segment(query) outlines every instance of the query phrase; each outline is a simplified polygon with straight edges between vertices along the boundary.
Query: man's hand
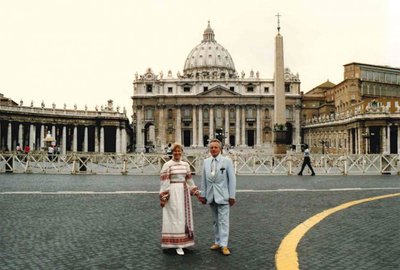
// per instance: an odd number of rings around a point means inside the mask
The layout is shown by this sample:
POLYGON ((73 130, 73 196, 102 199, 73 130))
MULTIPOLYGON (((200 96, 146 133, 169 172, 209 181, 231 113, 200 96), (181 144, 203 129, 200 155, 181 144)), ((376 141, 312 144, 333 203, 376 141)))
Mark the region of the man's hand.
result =
POLYGON ((229 200, 229 205, 232 206, 235 204, 236 200, 233 198, 229 198, 228 202, 229 200))
POLYGON ((206 204, 207 202, 206 198, 204 197, 199 196, 198 199, 202 204, 206 204))

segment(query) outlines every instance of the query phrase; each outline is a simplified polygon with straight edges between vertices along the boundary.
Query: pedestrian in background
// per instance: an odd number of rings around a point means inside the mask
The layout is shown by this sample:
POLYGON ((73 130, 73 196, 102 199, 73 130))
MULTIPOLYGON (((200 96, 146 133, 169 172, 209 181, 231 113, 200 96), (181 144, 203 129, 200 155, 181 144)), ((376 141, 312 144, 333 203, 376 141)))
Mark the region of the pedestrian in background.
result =
POLYGON ((204 204, 209 204, 213 215, 214 238, 214 242, 210 247, 211 250, 221 250, 223 255, 230 255, 231 253, 228 247, 229 231, 229 221, 230 207, 235 204, 236 184, 236 178, 233 165, 232 160, 221 155, 222 145, 218 139, 214 139, 210 141, 209 150, 211 157, 205 159, 202 172, 201 189, 201 197, 198 199, 204 204))
POLYGON ((315 173, 312 167, 310 157, 310 151, 307 144, 305 144, 304 147, 304 157, 302 166, 301 171, 297 174, 301 176, 306 165, 308 166, 312 173, 311 176, 315 176, 315 173))

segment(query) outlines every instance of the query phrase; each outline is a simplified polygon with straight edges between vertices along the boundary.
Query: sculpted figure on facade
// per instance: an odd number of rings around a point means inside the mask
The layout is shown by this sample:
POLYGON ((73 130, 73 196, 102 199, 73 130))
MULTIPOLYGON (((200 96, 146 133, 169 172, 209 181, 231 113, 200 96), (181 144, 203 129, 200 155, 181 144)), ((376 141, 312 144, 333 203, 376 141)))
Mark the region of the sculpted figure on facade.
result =
POLYGON ((23 105, 23 100, 21 98, 20 103, 21 108, 23 105))
POLYGON ((33 100, 32 99, 30 106, 31 107, 33 108, 34 104, 33 100))

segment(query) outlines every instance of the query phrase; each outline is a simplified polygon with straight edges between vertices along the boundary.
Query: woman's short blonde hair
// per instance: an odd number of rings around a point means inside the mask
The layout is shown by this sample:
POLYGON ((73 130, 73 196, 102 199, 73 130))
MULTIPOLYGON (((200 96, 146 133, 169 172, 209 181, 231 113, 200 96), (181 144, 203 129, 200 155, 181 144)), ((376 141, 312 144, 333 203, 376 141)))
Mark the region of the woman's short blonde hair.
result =
POLYGON ((183 146, 180 144, 176 142, 171 146, 171 151, 173 151, 177 148, 180 148, 183 153, 183 146))

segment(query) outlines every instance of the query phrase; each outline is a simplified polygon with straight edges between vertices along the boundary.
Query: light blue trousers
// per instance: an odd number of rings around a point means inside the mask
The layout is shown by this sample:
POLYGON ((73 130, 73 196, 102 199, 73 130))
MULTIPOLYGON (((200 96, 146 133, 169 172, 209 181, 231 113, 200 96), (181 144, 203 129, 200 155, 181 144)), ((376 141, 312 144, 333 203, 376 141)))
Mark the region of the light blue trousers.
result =
POLYGON ((213 223, 215 238, 215 243, 220 245, 222 247, 227 247, 228 245, 229 231, 229 218, 230 208, 229 204, 221 204, 211 203, 210 205, 213 215, 213 223))

